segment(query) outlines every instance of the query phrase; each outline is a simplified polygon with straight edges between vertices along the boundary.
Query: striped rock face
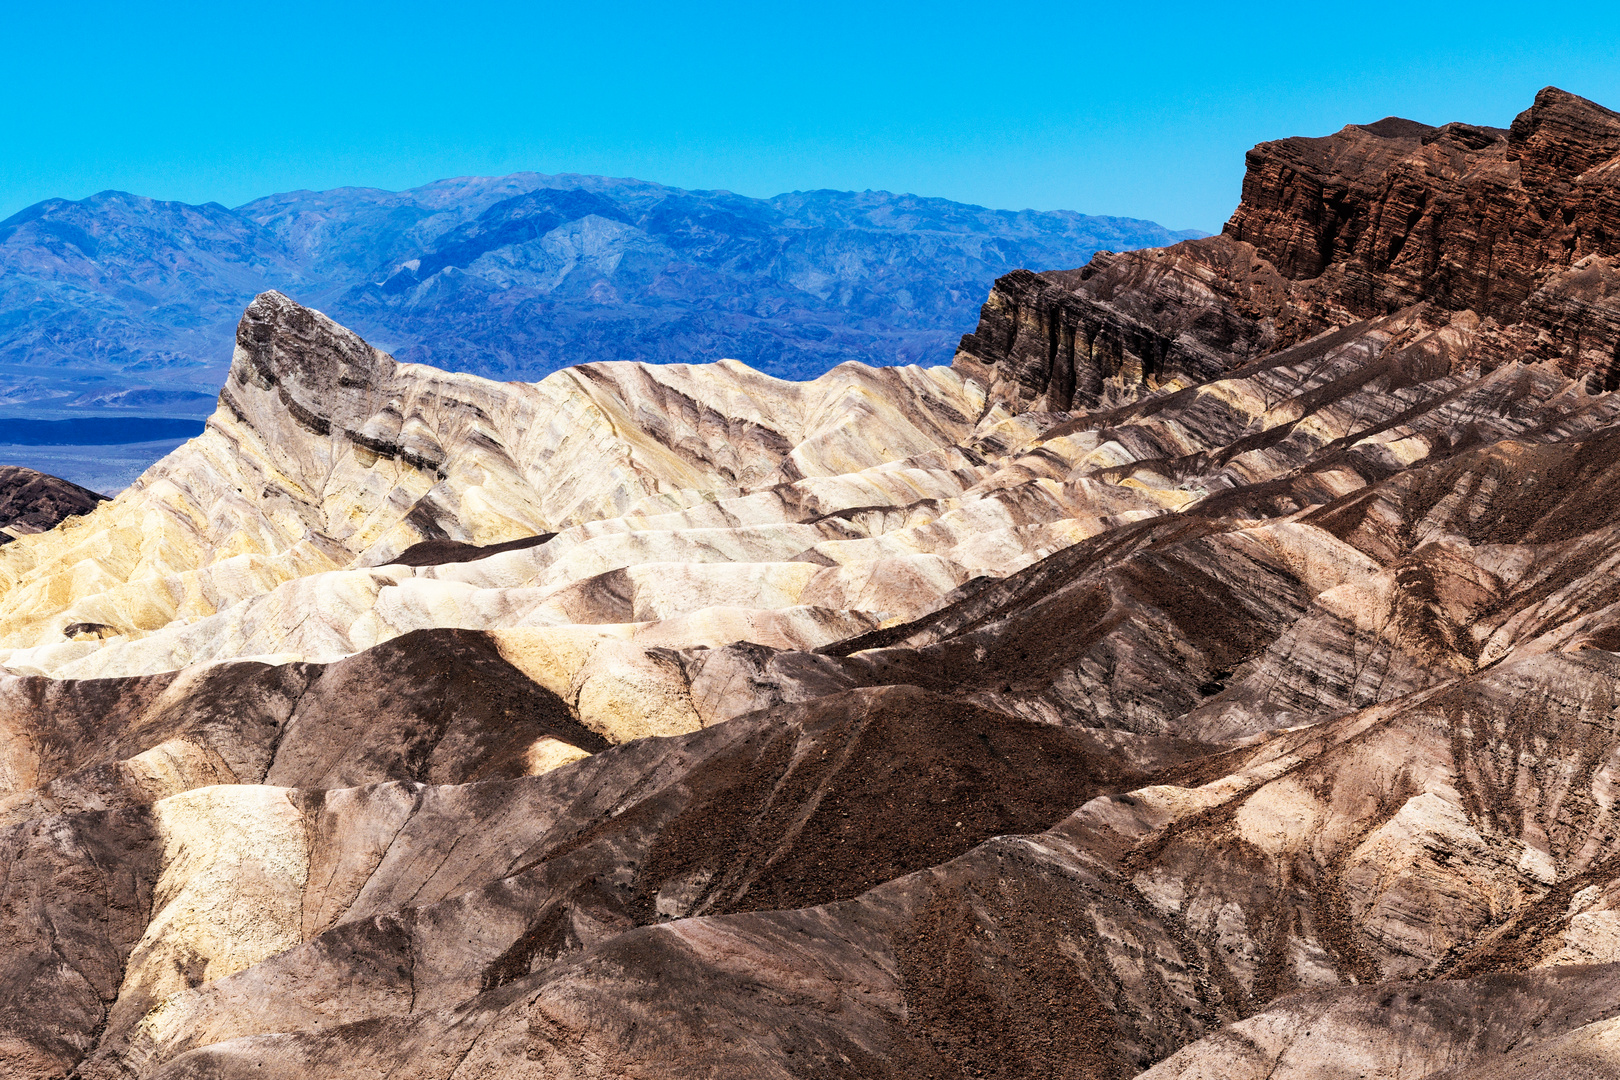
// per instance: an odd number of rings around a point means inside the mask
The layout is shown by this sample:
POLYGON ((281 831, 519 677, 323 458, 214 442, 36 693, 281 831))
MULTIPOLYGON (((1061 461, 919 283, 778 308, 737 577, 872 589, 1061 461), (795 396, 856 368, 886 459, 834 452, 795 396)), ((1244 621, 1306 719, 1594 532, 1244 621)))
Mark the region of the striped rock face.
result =
POLYGON ((266 293, 243 316, 230 375, 208 429, 111 502, 0 547, 0 1072, 31 1077, 744 1077, 1383 1078, 1620 1075, 1620 405, 1608 363, 1620 317, 1620 232, 1574 231, 1604 214, 1620 122, 1590 103, 1548 90, 1509 132, 1388 121, 1256 150, 1243 205, 1226 235, 999 281, 950 368, 838 368, 812 383, 784 383, 738 365, 591 364, 518 385, 399 364, 317 313, 266 293), (1473 288, 1477 248, 1513 201, 1548 211, 1504 242, 1502 292, 1473 288))

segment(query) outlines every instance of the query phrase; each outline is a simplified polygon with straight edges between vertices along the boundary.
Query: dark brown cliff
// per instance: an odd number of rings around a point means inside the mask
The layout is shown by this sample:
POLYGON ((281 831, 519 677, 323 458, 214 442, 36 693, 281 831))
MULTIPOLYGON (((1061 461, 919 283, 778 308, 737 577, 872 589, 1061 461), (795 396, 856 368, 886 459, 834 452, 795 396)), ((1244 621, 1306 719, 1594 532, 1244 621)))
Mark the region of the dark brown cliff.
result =
POLYGON ((1506 130, 1453 122, 1437 128, 1394 116, 1320 138, 1295 137, 1261 144, 1249 152, 1241 202, 1221 236, 1152 251, 1100 255, 1081 271, 1009 274, 998 281, 975 332, 963 337, 955 366, 989 384, 993 397, 1013 409, 1088 410, 1133 399, 1178 379, 1197 381, 1328 329, 1426 304, 1438 326, 1464 310, 1490 321, 1463 365, 1491 369, 1509 359, 1556 360, 1567 375, 1592 374, 1594 390, 1620 384, 1620 114, 1550 86, 1506 130))
POLYGON ((1426 299, 1452 310, 1470 309, 1506 322, 1519 322, 1525 303, 1547 277, 1588 257, 1620 254, 1620 115, 1550 86, 1505 130, 1455 123, 1435 128, 1396 118, 1346 128, 1327 138, 1292 138, 1262 144, 1249 152, 1242 201, 1223 234, 1250 243, 1290 280, 1324 278, 1323 285, 1343 307, 1357 315, 1383 314, 1426 299))
POLYGON ((953 366, 986 384, 992 397, 1015 412, 1089 410, 1125 403, 1176 378, 1195 383, 1329 326, 1328 322, 1291 303, 1292 285, 1250 248, 1214 236, 1164 249, 1124 254, 1102 253, 1081 270, 1040 273, 1021 269, 998 280, 982 310, 979 328, 962 339, 953 366))

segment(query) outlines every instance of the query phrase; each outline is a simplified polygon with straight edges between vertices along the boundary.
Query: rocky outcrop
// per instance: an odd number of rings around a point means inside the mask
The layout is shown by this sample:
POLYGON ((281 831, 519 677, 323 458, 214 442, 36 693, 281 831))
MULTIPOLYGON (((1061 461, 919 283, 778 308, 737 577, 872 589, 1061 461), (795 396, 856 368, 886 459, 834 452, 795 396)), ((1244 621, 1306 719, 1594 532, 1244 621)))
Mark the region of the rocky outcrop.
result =
POLYGON ((1293 309, 1291 284, 1250 248, 1213 239, 1135 255, 1099 254, 1082 270, 1037 274, 1021 269, 998 280, 981 312, 979 327, 960 342, 953 366, 987 386, 992 396, 1013 411, 1092 411, 1123 404, 1161 388, 1193 385, 1328 327, 1324 318, 1293 309))
POLYGON ((55 477, 17 466, 0 466, 0 528, 7 540, 16 535, 48 530, 69 517, 86 513, 105 500, 104 496, 55 477))
MULTIPOLYGON (((1103 256, 1082 271, 1003 278, 951 370, 840 368, 811 384, 780 383, 741 366, 590 365, 523 386, 401 365, 318 314, 267 294, 243 318, 233 372, 207 431, 114 501, 0 551, 0 1062, 17 1075, 99 1078, 609 1076, 1216 1078, 1615 1076, 1620 938, 1620 504, 1620 392, 1561 328, 1603 318, 1609 255, 1542 263, 1516 309, 1466 307, 1424 275, 1378 265, 1350 235, 1320 268, 1303 261, 1322 203, 1298 177, 1273 206, 1265 147, 1236 231, 1158 252, 1103 256)), ((1602 111, 1548 92, 1510 134, 1385 121, 1287 151, 1365 194, 1415 154, 1514 152, 1590 176, 1609 136, 1602 111)))
POLYGON ((1435 128, 1394 117, 1317 138, 1293 138, 1262 144, 1249 153, 1242 202, 1220 236, 1158 251, 1100 255, 1083 271, 1009 275, 997 281, 976 332, 963 338, 954 364, 985 382, 1011 408, 1095 410, 1154 391, 1200 382, 1327 329, 1428 305, 1439 319, 1467 311, 1484 323, 1466 362, 1488 367, 1529 358, 1558 361, 1567 375, 1588 375, 1596 389, 1614 390, 1620 380, 1620 115, 1549 86, 1506 131, 1457 123, 1435 128))
POLYGON ((1590 257, 1620 255, 1620 115, 1549 86, 1507 131, 1454 123, 1435 128, 1393 118, 1362 126, 1352 125, 1325 139, 1287 139, 1261 145, 1250 152, 1241 205, 1225 229, 1226 236, 1250 243, 1288 279, 1330 278, 1324 285, 1342 305, 1359 314, 1392 311, 1427 298, 1450 310, 1470 309, 1504 323, 1519 322, 1526 303, 1550 276, 1590 257))

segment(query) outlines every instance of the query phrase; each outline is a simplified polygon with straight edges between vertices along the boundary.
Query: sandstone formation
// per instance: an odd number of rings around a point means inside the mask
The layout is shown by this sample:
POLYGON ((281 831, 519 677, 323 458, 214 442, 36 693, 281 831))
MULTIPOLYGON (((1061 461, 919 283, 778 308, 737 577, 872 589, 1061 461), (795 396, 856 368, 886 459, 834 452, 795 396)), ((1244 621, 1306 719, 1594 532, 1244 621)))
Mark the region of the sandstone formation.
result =
POLYGON ((1004 276, 950 369, 840 367, 812 383, 784 383, 732 362, 701 366, 582 365, 533 384, 500 384, 396 362, 317 313, 266 293, 242 317, 232 369, 209 428, 112 502, 0 550, 0 1058, 7 1075, 47 1077, 695 1077, 1427 1078, 1620 1075, 1620 397, 1611 381, 1620 316, 1604 179, 1620 159, 1620 120, 1551 89, 1507 131, 1390 121, 1259 147, 1228 233, 1162 250, 1099 257, 1081 271, 1004 276))

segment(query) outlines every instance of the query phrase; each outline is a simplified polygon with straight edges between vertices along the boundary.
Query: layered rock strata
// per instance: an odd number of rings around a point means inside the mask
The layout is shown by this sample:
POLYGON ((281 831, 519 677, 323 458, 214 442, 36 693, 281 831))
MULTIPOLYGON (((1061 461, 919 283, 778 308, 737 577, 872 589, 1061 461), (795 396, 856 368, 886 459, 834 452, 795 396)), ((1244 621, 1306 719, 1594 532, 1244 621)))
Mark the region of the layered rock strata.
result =
POLYGON ((1154 252, 1100 257, 1080 272, 1004 277, 950 370, 840 368, 812 384, 781 383, 740 366, 585 365, 534 384, 497 384, 396 363, 316 313, 267 293, 244 316, 230 378, 208 430, 111 503, 0 549, 0 967, 0 1060, 13 1075, 89 1077, 918 1077, 1389 1078, 1620 1075, 1620 839, 1614 795, 1620 768, 1620 397, 1606 381, 1612 259, 1588 223, 1611 148, 1610 113, 1550 90, 1506 132, 1389 121, 1259 148, 1228 234, 1154 252), (1498 251, 1485 222, 1519 197, 1535 221, 1498 251), (1417 207, 1398 252, 1370 240, 1417 207), (1491 299, 1465 304, 1484 244, 1491 299))

